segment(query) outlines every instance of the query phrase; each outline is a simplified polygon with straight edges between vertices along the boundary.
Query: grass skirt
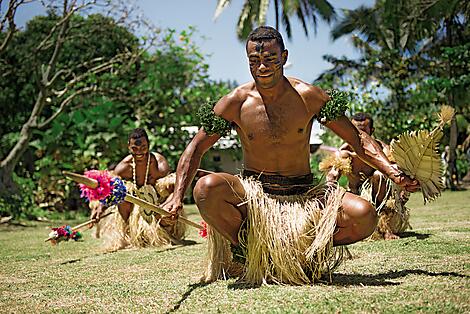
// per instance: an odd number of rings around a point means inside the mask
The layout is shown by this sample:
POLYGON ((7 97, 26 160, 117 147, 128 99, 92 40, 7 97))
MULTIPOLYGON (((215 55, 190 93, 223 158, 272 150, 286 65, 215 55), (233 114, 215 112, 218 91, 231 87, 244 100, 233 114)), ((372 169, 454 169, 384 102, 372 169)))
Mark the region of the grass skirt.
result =
MULTIPOLYGON (((160 246, 172 244, 180 244, 185 235, 186 229, 186 225, 180 222, 170 226, 163 226, 160 218, 154 215, 154 213, 144 209, 135 204, 126 223, 118 211, 117 206, 112 206, 106 210, 116 212, 99 222, 99 237, 103 237, 105 249, 110 251, 128 247, 139 247, 160 246)), ((168 184, 167 180, 159 180, 156 187, 149 185, 138 188, 131 182, 126 182, 129 193, 132 193, 138 197, 154 204, 160 204, 168 197, 169 193, 157 193, 166 190, 159 184, 168 184)))
POLYGON ((361 197, 362 197, 372 203, 376 208, 379 215, 379 219, 377 227, 375 231, 371 236, 370 239, 375 240, 384 239, 385 234, 389 233, 396 234, 403 232, 411 227, 409 223, 410 211, 405 205, 410 193, 403 190, 391 180, 383 178, 379 184, 385 184, 386 191, 386 195, 381 203, 378 204, 376 197, 372 193, 372 186, 369 179, 364 182, 361 187, 361 197))
POLYGON ((248 222, 247 237, 242 237, 239 233, 240 245, 246 248, 246 261, 241 274, 239 265, 235 265, 232 261, 229 242, 213 229, 209 228, 208 233, 209 242, 208 247, 209 263, 204 277, 204 281, 212 281, 232 275, 241 276, 241 280, 249 284, 257 285, 270 282, 277 283, 285 283, 297 285, 313 283, 315 279, 319 279, 324 274, 329 273, 340 264, 343 258, 343 247, 333 247, 333 235, 335 231, 337 215, 340 209, 343 196, 345 191, 339 186, 320 185, 301 195, 287 196, 277 196, 264 193, 260 182, 250 178, 240 179, 246 192, 248 211, 248 222))

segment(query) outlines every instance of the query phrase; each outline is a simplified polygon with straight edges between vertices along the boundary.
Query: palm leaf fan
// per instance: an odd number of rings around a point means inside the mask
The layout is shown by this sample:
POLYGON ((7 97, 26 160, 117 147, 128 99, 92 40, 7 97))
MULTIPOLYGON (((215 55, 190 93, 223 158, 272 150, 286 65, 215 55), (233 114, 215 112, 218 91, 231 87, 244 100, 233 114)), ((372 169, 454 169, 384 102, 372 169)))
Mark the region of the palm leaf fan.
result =
POLYGON ((442 161, 438 152, 438 144, 443 135, 443 128, 452 118, 454 114, 454 109, 449 106, 442 106, 439 115, 440 122, 438 126, 430 132, 426 130, 407 132, 400 135, 397 140, 393 140, 390 145, 392 156, 401 170, 410 177, 418 180, 421 187, 425 204, 437 198, 441 193, 444 188, 443 177, 443 166, 442 161))

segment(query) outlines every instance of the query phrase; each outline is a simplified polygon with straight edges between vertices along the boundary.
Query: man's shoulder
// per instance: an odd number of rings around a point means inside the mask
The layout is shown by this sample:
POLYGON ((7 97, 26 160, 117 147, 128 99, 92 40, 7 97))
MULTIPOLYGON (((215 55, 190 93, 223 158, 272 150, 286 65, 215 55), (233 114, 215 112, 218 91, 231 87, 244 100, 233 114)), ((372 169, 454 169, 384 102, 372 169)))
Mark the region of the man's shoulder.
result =
POLYGON ((166 162, 166 158, 161 154, 157 152, 151 152, 151 156, 155 157, 151 159, 151 162, 155 160, 156 162, 165 160, 166 162))
POLYGON ((126 177, 129 171, 131 171, 132 165, 132 155, 127 155, 129 156, 124 157, 116 166, 114 170, 115 173, 120 176, 124 178, 126 177))
POLYGON ((117 167, 118 166, 128 166, 128 165, 130 166, 132 162, 132 158, 133 158, 131 154, 130 154, 126 156, 118 163, 117 167))
POLYGON ((215 115, 221 116, 227 120, 232 121, 237 114, 236 114, 240 109, 241 106, 246 100, 249 96, 254 90, 254 83, 250 82, 241 85, 237 87, 218 101, 214 109, 215 115))
POLYGON ((238 86, 225 96, 221 99, 225 99, 227 103, 234 104, 242 104, 256 88, 254 83, 253 82, 249 82, 238 86))
POLYGON ((292 77, 288 77, 289 82, 298 93, 306 100, 310 103, 321 107, 329 98, 325 91, 317 86, 308 83, 297 78, 292 77))

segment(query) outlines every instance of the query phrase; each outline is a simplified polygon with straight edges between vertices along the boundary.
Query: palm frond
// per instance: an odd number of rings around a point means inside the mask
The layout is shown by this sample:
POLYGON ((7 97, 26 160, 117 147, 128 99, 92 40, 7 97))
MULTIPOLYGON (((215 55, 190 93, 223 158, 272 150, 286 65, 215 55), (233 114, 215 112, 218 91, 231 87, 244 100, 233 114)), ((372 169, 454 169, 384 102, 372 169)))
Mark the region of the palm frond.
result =
POLYGON ((441 111, 439 115, 440 121, 439 125, 431 132, 424 130, 409 132, 400 135, 397 140, 393 140, 391 144, 391 153, 399 168, 409 176, 418 180, 421 187, 425 204, 433 200, 439 196, 444 187, 443 178, 443 166, 442 161, 438 152, 438 144, 443 135, 442 130, 445 124, 451 120, 454 114, 454 108, 447 106, 442 106, 441 111))
POLYGON ((270 0, 260 0, 258 18, 258 25, 265 25, 266 23, 266 18, 269 6, 269 4, 270 0))
POLYGON ((328 1, 324 0, 309 0, 309 1, 315 9, 316 12, 318 12, 319 16, 323 19, 328 23, 335 19, 336 15, 334 8, 328 1))
POLYGON ((253 6, 251 1, 245 1, 242 11, 239 17, 239 20, 237 26, 237 35, 240 40, 245 40, 249 33, 253 28, 253 6))
POLYGON ((218 1, 215 12, 213 18, 213 20, 217 20, 217 19, 225 8, 230 4, 231 0, 218 0, 218 1))

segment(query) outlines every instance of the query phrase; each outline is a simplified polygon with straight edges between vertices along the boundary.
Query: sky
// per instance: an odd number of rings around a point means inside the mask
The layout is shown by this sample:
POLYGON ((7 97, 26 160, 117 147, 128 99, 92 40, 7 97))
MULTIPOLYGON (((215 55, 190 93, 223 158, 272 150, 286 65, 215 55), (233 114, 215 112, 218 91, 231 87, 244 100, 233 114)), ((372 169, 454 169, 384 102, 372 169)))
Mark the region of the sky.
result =
MULTIPOLYGON (((157 27, 174 29, 178 32, 185 30, 190 26, 195 27, 197 31, 193 38, 200 49, 207 56, 206 60, 209 65, 209 77, 214 80, 226 80, 235 81, 241 84, 251 80, 244 44, 236 38, 236 26, 243 2, 239 0, 234 0, 222 13, 217 20, 213 19, 217 1, 213 0, 134 0, 138 10, 157 27)), ((330 26, 319 20, 316 36, 311 28, 307 39, 299 21, 296 17, 291 17, 293 38, 289 41, 284 31, 280 30, 289 53, 288 66, 285 70, 285 75, 295 77, 308 82, 312 82, 324 71, 330 68, 331 64, 323 60, 322 55, 329 54, 339 57, 344 56, 355 58, 359 56, 347 36, 343 37, 333 42, 330 37, 330 26)), ((16 19, 18 25, 23 28, 27 21, 37 14, 45 14, 39 2, 31 4, 18 8, 16 19)), ((353 9, 361 5, 370 6, 374 5, 374 0, 329 0, 339 14, 342 8, 353 9)), ((274 25, 274 6, 271 0, 267 21, 267 25, 274 25)))

